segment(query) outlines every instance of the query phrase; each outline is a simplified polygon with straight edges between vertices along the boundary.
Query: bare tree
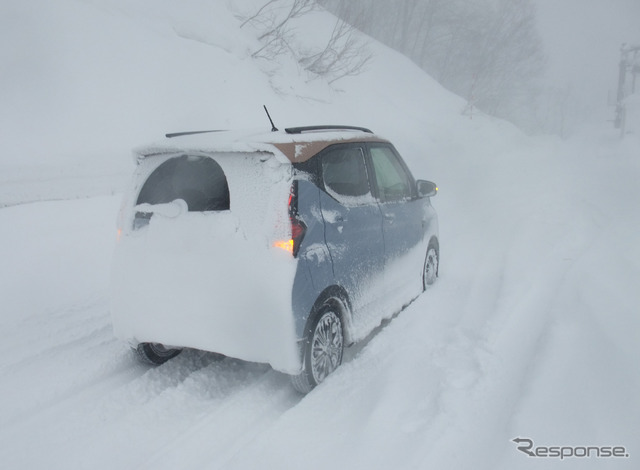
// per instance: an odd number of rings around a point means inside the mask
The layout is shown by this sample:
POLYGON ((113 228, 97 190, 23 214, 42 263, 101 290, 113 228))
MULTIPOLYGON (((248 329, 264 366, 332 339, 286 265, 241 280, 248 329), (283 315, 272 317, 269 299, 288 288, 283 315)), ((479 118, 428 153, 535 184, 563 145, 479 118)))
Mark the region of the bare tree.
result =
POLYGON ((326 78, 330 84, 347 76, 357 75, 363 71, 367 63, 371 60, 372 56, 367 47, 354 33, 354 28, 343 21, 339 19, 335 25, 331 36, 324 49, 301 58, 299 61, 306 70, 318 76, 326 78))
POLYGON ((258 33, 257 39, 262 45, 252 52, 252 57, 270 60, 282 55, 291 55, 305 70, 314 75, 326 79, 330 84, 342 78, 361 73, 371 58, 365 41, 358 37, 352 25, 346 23, 342 20, 338 20, 331 34, 322 50, 303 51, 296 47, 294 20, 314 11, 318 6, 315 0, 270 0, 265 3, 254 13, 242 19, 241 28, 249 25, 253 26, 258 33))
POLYGON ((241 28, 249 24, 254 25, 260 32, 258 39, 263 45, 251 54, 255 58, 262 58, 271 59, 292 50, 290 42, 294 36, 291 25, 291 20, 298 18, 314 10, 316 6, 315 0, 294 0, 287 2, 280 0, 269 0, 252 15, 245 19, 240 26, 241 28))

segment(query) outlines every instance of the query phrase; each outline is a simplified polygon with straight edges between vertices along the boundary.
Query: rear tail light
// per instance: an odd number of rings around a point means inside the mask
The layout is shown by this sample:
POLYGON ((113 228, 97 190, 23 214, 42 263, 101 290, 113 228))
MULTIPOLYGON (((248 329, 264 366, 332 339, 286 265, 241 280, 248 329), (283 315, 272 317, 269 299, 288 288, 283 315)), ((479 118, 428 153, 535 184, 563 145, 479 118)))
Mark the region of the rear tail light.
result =
POLYGON ((292 244, 291 254, 296 257, 298 253, 303 239, 306 232, 306 227, 303 222, 293 218, 291 218, 291 222, 292 238, 291 237, 292 244))
POLYGON ((301 244, 306 232, 306 226, 298 217, 298 186, 297 181, 294 181, 289 197, 288 204, 289 219, 291 226, 291 238, 287 240, 280 240, 275 242, 274 245, 275 246, 289 252, 296 258, 301 244))

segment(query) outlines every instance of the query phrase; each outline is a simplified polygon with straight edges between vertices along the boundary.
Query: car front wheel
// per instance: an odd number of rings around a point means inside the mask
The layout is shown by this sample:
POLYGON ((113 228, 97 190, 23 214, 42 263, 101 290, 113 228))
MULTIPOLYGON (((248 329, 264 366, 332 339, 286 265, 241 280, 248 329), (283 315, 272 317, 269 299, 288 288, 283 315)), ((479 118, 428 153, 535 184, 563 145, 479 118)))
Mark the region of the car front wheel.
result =
POLYGON ((423 273, 423 289, 427 289, 427 286, 431 285, 435 282, 438 275, 439 259, 439 254, 438 249, 436 245, 430 242, 427 252, 423 273))

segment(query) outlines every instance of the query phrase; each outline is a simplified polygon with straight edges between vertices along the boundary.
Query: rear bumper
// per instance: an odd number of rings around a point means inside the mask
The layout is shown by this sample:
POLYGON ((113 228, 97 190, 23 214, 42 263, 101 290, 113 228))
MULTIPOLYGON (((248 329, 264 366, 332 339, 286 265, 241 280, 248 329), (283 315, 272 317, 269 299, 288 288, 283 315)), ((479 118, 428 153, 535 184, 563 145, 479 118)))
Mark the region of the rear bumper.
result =
POLYGON ((143 235, 125 236, 118 244, 112 265, 111 296, 111 312, 115 336, 134 345, 143 342, 155 342, 178 347, 186 347, 215 352, 244 360, 269 364, 276 370, 293 374, 300 371, 301 363, 294 326, 291 293, 296 266, 295 260, 280 250, 261 249, 248 250, 246 244, 241 252, 233 251, 235 262, 229 263, 218 253, 189 250, 189 245, 177 245, 170 253, 164 248, 155 248, 143 235))

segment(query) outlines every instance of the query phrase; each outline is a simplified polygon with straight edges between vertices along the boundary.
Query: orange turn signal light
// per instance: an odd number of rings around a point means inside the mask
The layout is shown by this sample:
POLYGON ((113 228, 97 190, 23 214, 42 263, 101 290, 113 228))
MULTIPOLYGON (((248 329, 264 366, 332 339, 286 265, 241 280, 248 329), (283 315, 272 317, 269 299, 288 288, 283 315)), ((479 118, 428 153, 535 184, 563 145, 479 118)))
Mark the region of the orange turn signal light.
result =
POLYGON ((293 238, 289 240, 283 241, 278 241, 274 242, 273 246, 284 250, 292 254, 293 254, 294 244, 293 238))

